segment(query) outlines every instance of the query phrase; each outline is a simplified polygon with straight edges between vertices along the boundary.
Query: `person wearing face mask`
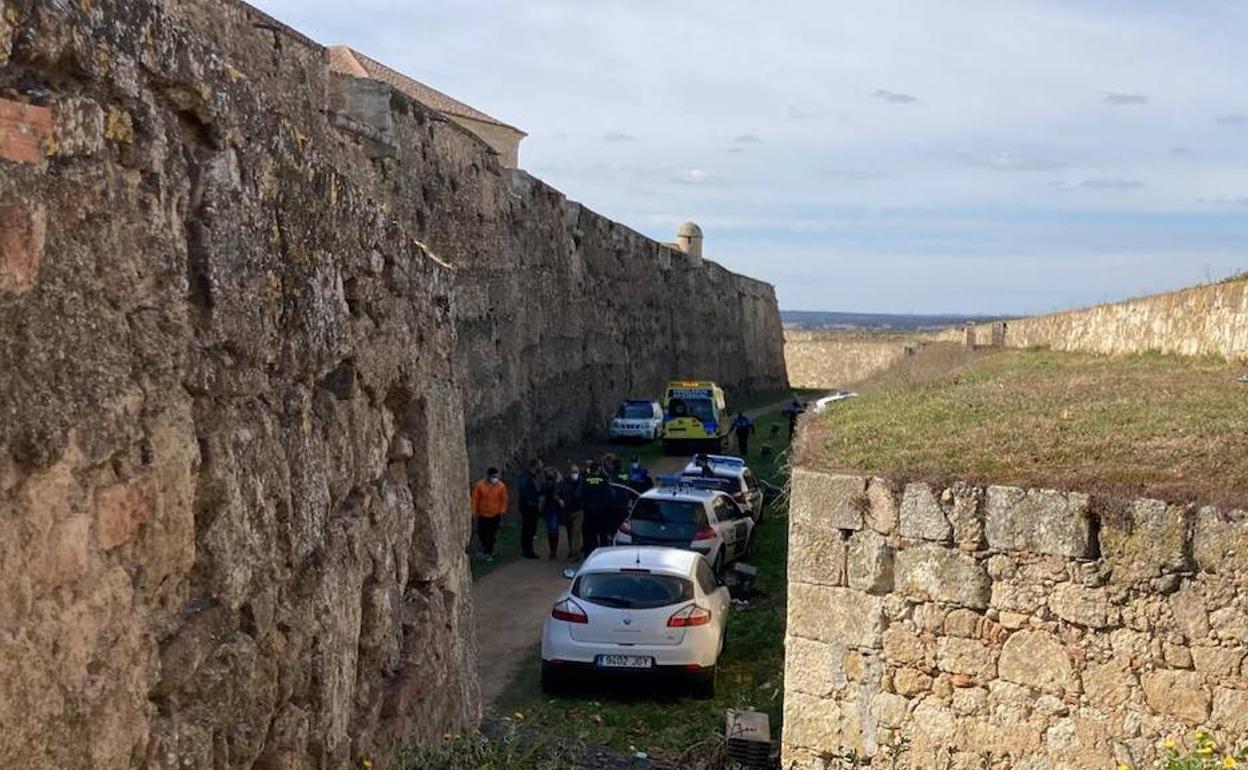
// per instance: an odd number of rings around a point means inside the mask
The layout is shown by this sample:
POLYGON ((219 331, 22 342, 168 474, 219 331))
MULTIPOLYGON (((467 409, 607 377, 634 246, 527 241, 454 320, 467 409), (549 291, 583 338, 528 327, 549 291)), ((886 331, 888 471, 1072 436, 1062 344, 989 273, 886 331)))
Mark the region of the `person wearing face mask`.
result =
POLYGON ((498 531, 508 506, 508 489, 502 480, 499 468, 491 467, 487 471, 486 476, 475 483, 471 492, 471 506, 473 515, 476 520, 477 531, 482 557, 486 562, 494 561, 494 551, 498 531))
POLYGON ((568 557, 569 561, 576 561, 582 557, 582 532, 583 510, 580 487, 580 468, 575 462, 569 466, 568 474, 562 479, 561 496, 565 504, 561 522, 567 533, 568 557))

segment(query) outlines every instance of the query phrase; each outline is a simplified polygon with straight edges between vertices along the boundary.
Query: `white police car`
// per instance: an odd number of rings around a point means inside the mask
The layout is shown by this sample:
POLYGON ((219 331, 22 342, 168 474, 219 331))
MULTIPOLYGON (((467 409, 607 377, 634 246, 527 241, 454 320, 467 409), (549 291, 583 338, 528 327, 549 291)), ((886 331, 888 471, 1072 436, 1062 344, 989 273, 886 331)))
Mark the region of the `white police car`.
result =
POLYGON ((717 576, 723 576, 729 563, 746 557, 752 549, 754 520, 726 492, 698 487, 695 480, 685 481, 671 477, 659 477, 658 486, 644 493, 634 502, 629 517, 620 526, 614 538, 615 545, 654 545, 691 550, 702 554, 717 576))
POLYGON ((755 522, 761 521, 764 510, 764 490, 741 457, 727 455, 709 454, 696 456, 686 467, 683 472, 686 477, 705 475, 701 462, 705 461, 705 467, 713 477, 731 480, 731 488, 725 489, 742 508, 747 511, 755 522))

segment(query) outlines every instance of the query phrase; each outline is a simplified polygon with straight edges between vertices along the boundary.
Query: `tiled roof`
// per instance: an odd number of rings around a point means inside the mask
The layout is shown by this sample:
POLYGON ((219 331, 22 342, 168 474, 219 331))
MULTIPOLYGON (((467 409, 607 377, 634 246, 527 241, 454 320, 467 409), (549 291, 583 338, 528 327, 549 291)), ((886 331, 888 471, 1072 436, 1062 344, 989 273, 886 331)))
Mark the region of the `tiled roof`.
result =
POLYGON ((492 124, 512 129, 523 135, 522 131, 514 127, 407 76, 346 46, 333 46, 329 48, 331 69, 358 77, 366 77, 382 81, 424 105, 445 114, 492 124))

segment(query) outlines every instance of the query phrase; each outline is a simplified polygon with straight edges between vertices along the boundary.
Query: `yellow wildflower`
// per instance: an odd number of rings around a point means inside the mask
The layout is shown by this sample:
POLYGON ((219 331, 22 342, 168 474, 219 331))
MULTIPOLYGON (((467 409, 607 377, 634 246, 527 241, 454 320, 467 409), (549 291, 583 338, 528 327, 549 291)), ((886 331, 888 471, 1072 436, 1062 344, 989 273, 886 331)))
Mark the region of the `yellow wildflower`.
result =
POLYGON ((1130 766, 1125 764, 1120 764, 1117 769, 1118 770, 1132 770, 1130 766))
POLYGON ((1228 755, 1224 757, 1221 766, 1227 770, 1232 770, 1238 766, 1238 761, 1233 757, 1228 755))
POLYGON ((1208 745, 1204 745, 1197 748, 1195 753, 1202 756, 1208 756, 1212 755, 1213 751, 1213 747, 1208 745))
POLYGON ((362 761, 362 766, 367 770, 371 770, 373 764, 371 760, 365 757, 362 761))
POLYGON ((1163 746, 1167 751, 1172 751, 1176 749, 1176 744, 1174 740, 1169 738, 1164 741, 1163 746))

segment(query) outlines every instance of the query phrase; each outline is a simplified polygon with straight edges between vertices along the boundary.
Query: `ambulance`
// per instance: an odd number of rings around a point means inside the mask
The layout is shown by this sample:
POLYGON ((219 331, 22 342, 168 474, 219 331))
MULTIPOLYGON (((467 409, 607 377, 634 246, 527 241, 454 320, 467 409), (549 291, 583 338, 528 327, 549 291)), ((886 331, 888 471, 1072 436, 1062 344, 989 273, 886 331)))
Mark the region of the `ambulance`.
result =
POLYGON ((689 454, 702 451, 720 452, 731 429, 726 412, 725 392, 713 382, 696 380, 676 380, 669 382, 663 398, 664 421, 662 434, 664 450, 668 454, 689 454))

